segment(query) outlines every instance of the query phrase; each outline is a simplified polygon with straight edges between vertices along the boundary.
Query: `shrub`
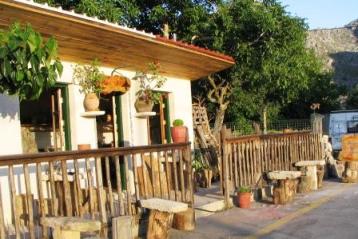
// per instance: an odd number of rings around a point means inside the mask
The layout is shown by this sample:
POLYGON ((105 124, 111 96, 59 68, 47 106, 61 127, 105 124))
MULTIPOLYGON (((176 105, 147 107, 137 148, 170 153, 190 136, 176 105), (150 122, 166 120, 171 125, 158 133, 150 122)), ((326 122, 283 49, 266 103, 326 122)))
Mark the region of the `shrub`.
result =
POLYGON ((183 126, 184 125, 184 121, 181 119, 176 119, 173 121, 173 125, 174 127, 177 126, 183 126))
POLYGON ((241 186, 238 191, 240 193, 246 193, 251 192, 251 188, 246 186, 241 186))
POLYGON ((48 88, 54 85, 58 76, 62 74, 63 67, 58 58, 57 57, 57 43, 54 38, 50 38, 45 42, 39 33, 33 30, 29 24, 22 28, 18 22, 9 27, 9 31, 0 30, 0 93, 4 93, 10 95, 18 95, 20 100, 28 99, 31 100, 36 99, 40 96, 44 89, 48 88))

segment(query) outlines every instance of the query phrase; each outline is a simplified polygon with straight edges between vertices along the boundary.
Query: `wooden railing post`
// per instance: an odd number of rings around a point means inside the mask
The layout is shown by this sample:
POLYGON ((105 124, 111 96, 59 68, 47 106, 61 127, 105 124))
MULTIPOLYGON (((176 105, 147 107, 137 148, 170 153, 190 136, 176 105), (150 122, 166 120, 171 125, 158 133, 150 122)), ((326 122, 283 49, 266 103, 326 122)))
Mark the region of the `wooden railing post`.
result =
POLYGON ((221 179, 223 187, 224 193, 224 197, 226 208, 229 208, 230 206, 230 196, 229 177, 229 171, 228 158, 229 160, 228 153, 228 145, 226 141, 227 133, 226 135, 227 131, 225 124, 222 128, 221 132, 222 150, 222 160, 221 179))

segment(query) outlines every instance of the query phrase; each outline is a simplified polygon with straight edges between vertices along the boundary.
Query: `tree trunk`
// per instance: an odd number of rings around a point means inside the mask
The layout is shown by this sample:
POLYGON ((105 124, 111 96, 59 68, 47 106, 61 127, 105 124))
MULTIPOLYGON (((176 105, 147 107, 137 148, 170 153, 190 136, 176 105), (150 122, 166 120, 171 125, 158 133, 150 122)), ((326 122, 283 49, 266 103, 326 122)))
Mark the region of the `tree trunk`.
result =
POLYGON ((263 111, 263 133, 266 134, 267 134, 267 106, 264 106, 263 111))
POLYGON ((193 208, 188 208, 188 210, 186 211, 174 214, 173 223, 173 228, 177 229, 178 230, 189 231, 193 231, 195 228, 195 212, 193 208))
POLYGON ((228 107, 223 107, 221 105, 217 111, 217 114, 216 114, 214 126, 213 133, 215 137, 219 134, 222 128, 224 120, 226 109, 228 107))

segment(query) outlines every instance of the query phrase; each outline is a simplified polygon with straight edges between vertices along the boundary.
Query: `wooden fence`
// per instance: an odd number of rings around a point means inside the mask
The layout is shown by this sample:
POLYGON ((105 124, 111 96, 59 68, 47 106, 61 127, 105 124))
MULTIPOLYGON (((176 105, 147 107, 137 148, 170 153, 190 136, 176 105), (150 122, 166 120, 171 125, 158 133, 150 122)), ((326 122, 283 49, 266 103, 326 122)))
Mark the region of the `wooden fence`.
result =
POLYGON ((262 179, 265 172, 277 170, 295 170, 294 163, 303 160, 321 160, 323 157, 323 151, 321 141, 321 135, 307 131, 279 134, 232 137, 225 127, 222 132, 222 146, 223 154, 222 171, 224 188, 229 189, 225 191, 225 198, 228 202, 230 194, 233 190, 237 189, 241 186, 248 186, 255 187, 262 179))
POLYGON ((0 238, 9 238, 10 233, 19 238, 24 238, 24 233, 31 238, 48 238, 48 231, 40 225, 40 217, 53 216, 67 216, 90 217, 101 221, 105 232, 110 224, 111 218, 122 215, 134 215, 140 211, 139 200, 143 198, 157 197, 185 202, 192 206, 193 200, 190 142, 182 144, 170 144, 150 146, 100 149, 94 150, 74 151, 4 156, 0 157, 0 238))

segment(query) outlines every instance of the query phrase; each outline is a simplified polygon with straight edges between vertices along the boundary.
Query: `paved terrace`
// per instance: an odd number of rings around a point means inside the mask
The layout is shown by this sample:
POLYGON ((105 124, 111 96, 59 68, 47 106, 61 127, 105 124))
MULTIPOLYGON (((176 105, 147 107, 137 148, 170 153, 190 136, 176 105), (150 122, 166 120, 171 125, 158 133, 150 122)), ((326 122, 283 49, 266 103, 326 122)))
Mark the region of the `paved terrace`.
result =
POLYGON ((296 239, 300 238, 304 239, 315 238, 338 238, 343 239, 358 238, 358 184, 344 184, 332 181, 325 181, 322 189, 306 194, 298 194, 293 202, 284 206, 278 206, 271 204, 259 203, 255 203, 251 209, 240 209, 236 207, 229 210, 206 217, 197 219, 197 226, 195 232, 183 232, 172 230, 170 238, 180 239, 229 238, 257 238, 278 239, 289 238, 296 239))

